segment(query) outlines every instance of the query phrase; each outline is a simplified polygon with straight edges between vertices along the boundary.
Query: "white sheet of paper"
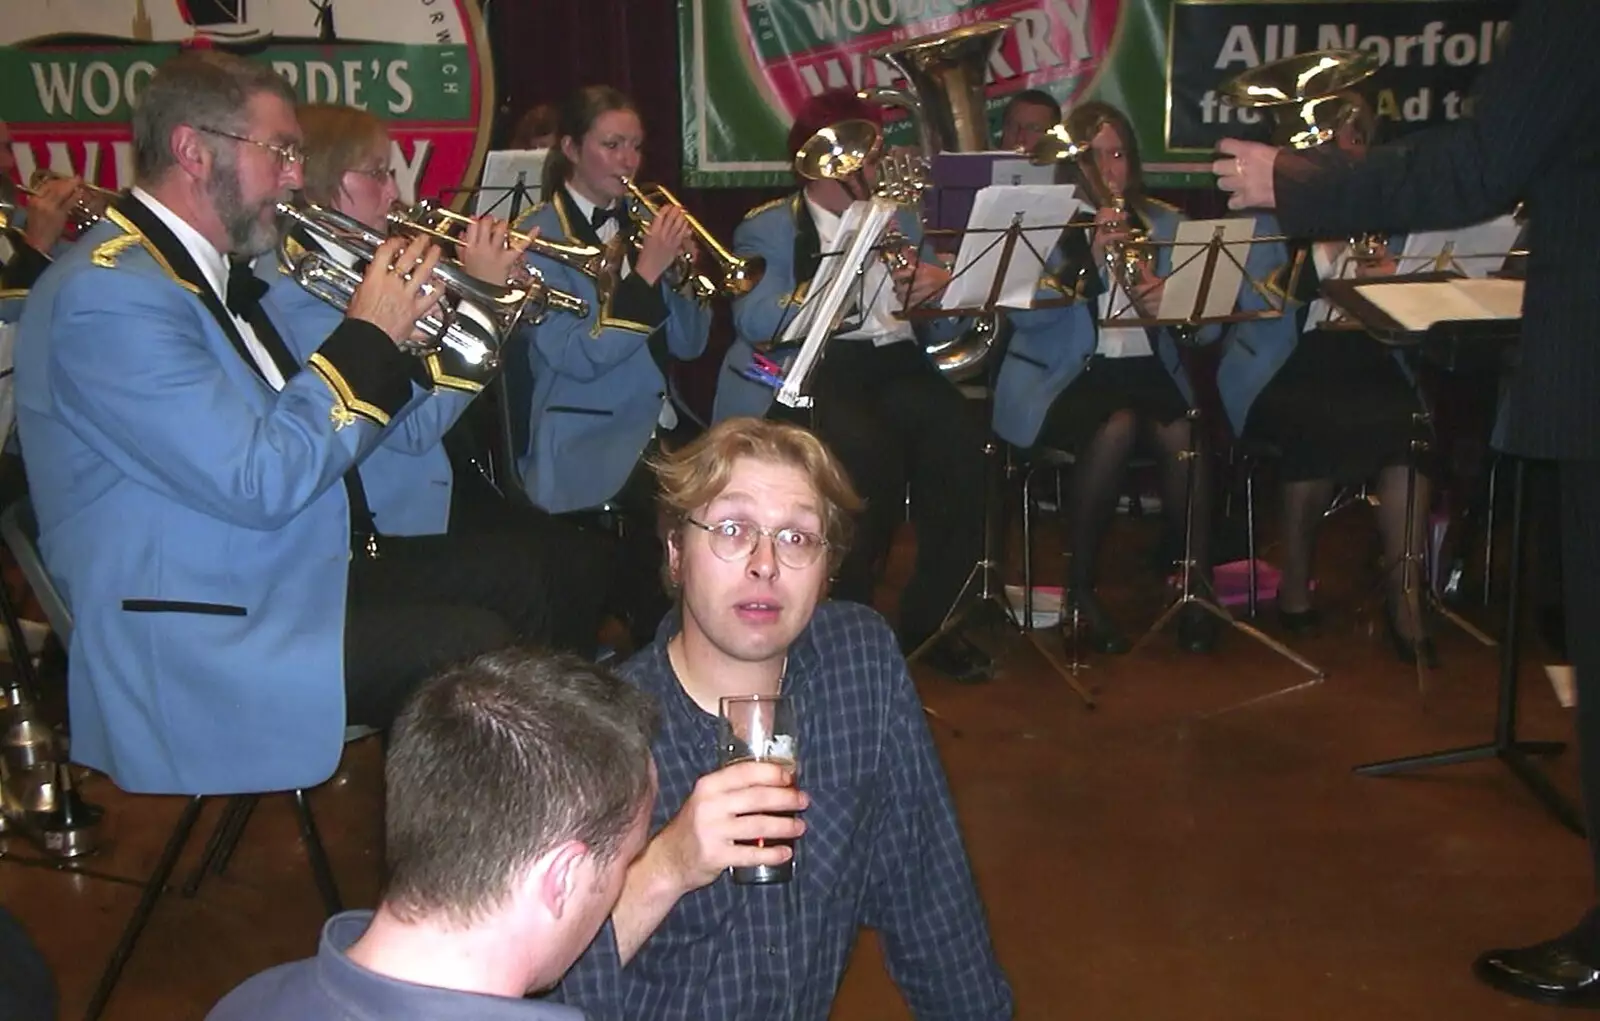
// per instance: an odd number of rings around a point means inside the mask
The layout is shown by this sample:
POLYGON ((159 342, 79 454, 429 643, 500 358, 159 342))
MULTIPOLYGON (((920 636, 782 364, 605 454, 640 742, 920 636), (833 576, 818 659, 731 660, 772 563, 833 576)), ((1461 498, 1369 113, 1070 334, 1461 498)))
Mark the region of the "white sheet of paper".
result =
POLYGON ((491 213, 505 219, 512 212, 508 189, 514 188, 520 180, 529 198, 520 205, 519 216, 524 216, 542 200, 542 173, 549 149, 529 150, 495 150, 487 153, 484 168, 474 206, 475 215, 491 213))
POLYGON ((1519 317, 1522 303, 1522 282, 1514 280, 1484 280, 1463 279, 1435 282, 1378 282, 1357 286, 1361 294, 1408 331, 1422 331, 1439 322, 1471 320, 1515 319, 1519 317))
POLYGON ((1007 308, 1030 309, 1042 270, 1066 223, 1079 207, 1073 185, 992 185, 977 191, 955 265, 953 279, 941 297, 941 307, 947 309, 982 306, 988 302, 1005 248, 1005 236, 999 232, 1019 222, 1023 229, 1013 248, 996 304, 1007 308))
POLYGON ((1457 271, 1472 277, 1484 277, 1502 267, 1509 252, 1514 246, 1521 228, 1511 215, 1501 217, 1456 230, 1424 232, 1408 235, 1404 248, 1398 259, 1397 273, 1406 274, 1435 271, 1457 271))
POLYGON ((858 285, 858 277, 867 260, 875 257, 874 247, 897 213, 896 204, 880 199, 853 203, 842 218, 839 237, 842 253, 837 255, 824 254, 818 273, 807 293, 801 312, 785 331, 784 339, 791 340, 803 332, 805 340, 785 371, 784 380, 776 395, 779 402, 791 407, 810 407, 811 399, 804 391, 809 376, 843 315, 851 289, 858 285), (794 331, 794 325, 803 317, 807 325, 803 331, 794 331))
POLYGON ((1165 320, 1189 320, 1195 311, 1208 259, 1207 248, 1220 228, 1225 248, 1218 251, 1213 275, 1201 311, 1201 318, 1218 318, 1233 314, 1254 234, 1254 221, 1251 217, 1222 219, 1181 221, 1178 225, 1172 249, 1172 271, 1166 279, 1157 318, 1165 320))
POLYGON ((1056 169, 1054 165, 1037 165, 1028 159, 1020 157, 1013 159, 996 159, 991 166, 991 185, 1004 186, 1039 185, 1050 185, 1054 183, 1056 169))

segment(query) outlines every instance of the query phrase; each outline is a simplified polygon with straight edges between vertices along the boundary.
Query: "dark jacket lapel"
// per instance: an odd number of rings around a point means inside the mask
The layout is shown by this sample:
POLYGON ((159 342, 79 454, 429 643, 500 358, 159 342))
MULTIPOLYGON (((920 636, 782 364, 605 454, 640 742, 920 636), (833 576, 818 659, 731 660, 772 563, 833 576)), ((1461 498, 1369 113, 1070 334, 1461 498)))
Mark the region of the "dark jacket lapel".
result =
POLYGON ((811 280, 819 269, 821 256, 819 234, 803 192, 797 192, 792 201, 792 213, 796 230, 792 255, 796 287, 811 280))

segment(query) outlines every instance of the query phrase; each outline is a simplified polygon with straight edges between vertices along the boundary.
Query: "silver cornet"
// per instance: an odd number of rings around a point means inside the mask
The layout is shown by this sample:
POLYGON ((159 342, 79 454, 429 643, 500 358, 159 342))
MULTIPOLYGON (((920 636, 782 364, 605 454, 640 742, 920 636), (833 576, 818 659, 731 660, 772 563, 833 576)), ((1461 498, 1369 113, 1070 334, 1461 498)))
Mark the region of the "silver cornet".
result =
MULTIPOLYGON (((545 285, 537 273, 518 286, 495 285, 470 276, 456 263, 440 260, 425 288, 442 288, 445 293, 437 307, 417 322, 417 330, 426 340, 406 339, 400 349, 424 358, 449 348, 462 369, 483 383, 500 367, 500 348, 523 319, 537 323, 553 308, 583 317, 588 315, 588 302, 545 285)), ((288 230, 281 233, 279 256, 305 290, 340 309, 345 309, 362 281, 363 270, 388 237, 341 213, 317 205, 296 206, 280 202, 277 213, 312 239, 322 250, 290 251, 288 230), (342 252, 349 265, 335 256, 342 252)))

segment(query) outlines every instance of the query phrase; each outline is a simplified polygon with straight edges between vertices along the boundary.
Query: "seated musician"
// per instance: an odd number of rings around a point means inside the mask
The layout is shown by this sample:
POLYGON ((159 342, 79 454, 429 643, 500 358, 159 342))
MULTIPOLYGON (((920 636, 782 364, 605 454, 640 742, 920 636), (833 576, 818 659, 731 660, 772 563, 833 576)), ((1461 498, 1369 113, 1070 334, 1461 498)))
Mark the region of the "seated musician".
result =
MULTIPOLYGON (((51 257, 67 226, 72 211, 83 196, 81 181, 74 177, 52 177, 40 183, 25 204, 7 216, 0 216, 0 291, 29 288, 50 263, 51 257)), ((10 179, 17 170, 9 124, 0 119, 0 178, 10 179)))
MULTIPOLYGON (((1321 280, 1347 275, 1386 275, 1394 273, 1393 238, 1362 252, 1353 251, 1349 238, 1296 244, 1275 277, 1280 287, 1296 282, 1285 316, 1239 323, 1218 368, 1218 387, 1236 434, 1273 445, 1281 454, 1278 468, 1283 484, 1283 562, 1277 602, 1283 627, 1294 634, 1313 631, 1321 619, 1312 604, 1313 554, 1317 531, 1338 484, 1358 484, 1376 474, 1376 519, 1386 561, 1387 629, 1397 656, 1405 662, 1436 662, 1436 652, 1418 604, 1418 586, 1425 583, 1414 563, 1399 567, 1406 541, 1407 478, 1412 439, 1427 432, 1413 417, 1425 409, 1414 379, 1398 352, 1358 328, 1328 328, 1333 309, 1317 297, 1321 280), (1413 571, 1407 596, 1406 571, 1413 571)), ((1334 140, 1341 148, 1358 153, 1369 143, 1376 122, 1369 107, 1354 94, 1343 97, 1355 110, 1334 140)), ((1416 476, 1412 521, 1413 549, 1420 554, 1426 541, 1424 527, 1432 493, 1426 461, 1416 476)), ((1263 215, 1257 232, 1278 233, 1275 219, 1263 215)))
MULTIPOLYGON (((361 559, 352 569, 352 584, 377 594, 406 590, 447 570, 472 590, 472 603, 494 609, 511 625, 519 643, 592 654, 598 638, 608 551, 600 539, 534 508, 512 505, 474 467, 456 471, 441 439, 488 382, 448 363, 446 352, 425 361, 429 387, 420 389, 381 444, 360 462, 359 475, 376 531, 383 536, 381 556, 361 559)), ((388 229, 385 218, 399 194, 390 166, 391 140, 381 121, 374 114, 346 106, 315 104, 298 109, 305 158, 303 195, 312 203, 344 213, 382 235, 388 229)), ((340 310, 300 286, 276 253, 258 260, 257 275, 271 284, 263 302, 289 326, 284 338, 302 364, 340 320, 340 310)), ((504 283, 521 258, 520 247, 506 244, 507 224, 485 216, 466 229, 459 260, 468 274, 488 282, 504 283)), ((287 253, 322 249, 316 240, 291 230, 287 253)))
POLYGON ((1000 149, 1028 153, 1061 119, 1060 103, 1049 93, 1038 89, 1027 89, 1013 95, 1004 108, 1002 115, 1000 149))
POLYGON ((410 701, 396 724, 385 762, 384 848, 388 881, 376 911, 347 911, 326 920, 315 957, 274 967, 234 988, 207 1016, 207 1021, 439 1021, 450 1018, 478 1021, 583 1021, 569 1006, 522 997, 552 986, 592 939, 617 902, 629 866, 645 844, 655 785, 649 748, 658 713, 649 698, 602 669, 569 657, 549 657, 513 649, 483 656, 427 682, 410 701))
MULTIPOLYGON (((917 325, 894 314, 906 304, 918 304, 940 292, 951 275, 931 259, 892 269, 875 257, 865 267, 861 296, 867 307, 847 316, 808 383, 814 406, 800 411, 775 402, 773 388, 745 377, 757 347, 767 348, 796 313, 824 252, 836 251, 841 216, 855 199, 866 197, 879 170, 870 160, 859 179, 807 181, 797 193, 751 211, 733 235, 736 255, 764 257, 767 269, 760 284, 734 302, 735 341, 728 351, 717 384, 715 418, 758 414, 797 421, 816 431, 845 465, 866 502, 856 541, 844 559, 832 596, 872 606, 878 567, 887 556, 894 527, 902 518, 907 479, 918 538, 915 568, 900 598, 899 634, 903 651, 914 652, 938 631, 982 553, 985 433, 966 398, 932 363, 919 339, 950 336, 965 324, 947 319, 917 325)), ((817 95, 801 110, 789 134, 790 151, 795 151, 819 129, 846 119, 881 120, 881 110, 846 91, 817 95)), ((926 651, 924 661, 957 681, 986 682, 994 670, 987 655, 954 630, 926 651)), ((921 226, 913 210, 901 209, 897 227, 913 246, 920 245, 921 226)))
MULTIPOLYGON (((1125 653, 1130 646, 1095 594, 1098 554, 1118 501, 1124 470, 1136 449, 1146 445, 1158 459, 1163 508, 1173 533, 1183 536, 1190 461, 1181 455, 1191 444, 1191 424, 1186 415, 1195 397, 1171 329, 1103 326, 1101 320, 1112 313, 1135 320, 1158 309, 1163 276, 1171 271, 1171 247, 1153 245, 1154 265, 1108 264, 1107 253, 1128 240, 1130 227, 1144 229, 1153 240, 1172 239, 1183 215, 1145 193, 1135 135, 1124 113, 1106 104, 1092 101, 1074 108, 1066 122, 1072 137, 1090 139, 1092 168, 1079 178, 1081 197, 1099 204, 1092 229, 1068 229, 1052 258, 1055 275, 1039 293, 1040 298, 1078 297, 1072 305, 1012 313, 1013 335, 997 383, 993 428, 1003 439, 1021 448, 1046 446, 1074 453, 1069 504, 1069 592, 1094 648, 1107 653, 1125 653)), ((1193 555, 1201 578, 1209 577, 1209 459, 1194 459, 1193 555)), ((1179 613, 1178 644, 1192 651, 1208 651, 1216 643, 1218 620, 1195 604, 1179 613)), ((1197 340, 1214 340, 1215 327, 1202 330, 1197 340)))
POLYGON ((646 849, 631 869, 611 918, 556 992, 597 1021, 734 1021, 780 1016, 801 1021, 826 1020, 861 927, 877 929, 889 970, 916 1018, 1011 1019, 1013 994, 997 961, 942 769, 916 689, 886 621, 867 607, 824 599, 830 574, 848 540, 851 511, 860 503, 841 467, 814 434, 791 424, 737 417, 720 423, 658 465, 663 509, 669 520, 667 570, 679 600, 655 642, 624 664, 620 673, 662 706, 661 728, 652 747, 660 784, 646 849), (721 697, 776 693, 794 700, 800 730, 798 771, 770 761, 744 761, 717 768, 717 718, 721 697), (786 884, 740 885, 729 870, 793 862, 786 884))
POLYGON ((544 200, 518 229, 537 229, 544 239, 575 245, 622 245, 625 251, 619 281, 603 295, 593 278, 570 265, 531 251, 528 259, 550 285, 588 301, 587 317, 553 311, 531 334, 531 400, 528 439, 519 459, 527 493, 537 505, 554 514, 607 509, 623 530, 622 583, 630 590, 630 631, 636 644, 648 643, 668 605, 655 565, 661 559, 652 479, 640 460, 658 448, 660 435, 682 427, 668 394, 667 371, 672 359, 692 359, 704 351, 710 328, 710 309, 679 292, 673 266, 681 254, 695 250, 682 208, 669 204, 644 225, 625 185, 639 173, 644 134, 637 110, 629 98, 611 87, 590 86, 575 92, 560 108, 559 141, 545 165, 544 200))
POLYGON ((379 444, 419 391, 420 361, 398 347, 439 298, 424 290, 440 253, 424 240, 384 242, 348 302, 348 312, 301 367, 282 339, 289 326, 249 299, 255 288, 225 282, 250 272, 240 261, 271 251, 278 239, 276 205, 302 184, 300 138, 293 89, 268 65, 213 51, 190 51, 162 64, 144 87, 133 119, 135 186, 37 282, 21 321, 16 370, 19 431, 47 567, 75 616, 68 661, 73 756, 133 792, 205 794, 281 790, 313 786, 331 775, 340 757, 346 721, 385 727, 410 688, 444 665, 510 643, 514 633, 496 613, 460 601, 443 576, 371 605, 346 597, 353 564, 369 545, 351 511, 360 476, 350 470, 379 444))

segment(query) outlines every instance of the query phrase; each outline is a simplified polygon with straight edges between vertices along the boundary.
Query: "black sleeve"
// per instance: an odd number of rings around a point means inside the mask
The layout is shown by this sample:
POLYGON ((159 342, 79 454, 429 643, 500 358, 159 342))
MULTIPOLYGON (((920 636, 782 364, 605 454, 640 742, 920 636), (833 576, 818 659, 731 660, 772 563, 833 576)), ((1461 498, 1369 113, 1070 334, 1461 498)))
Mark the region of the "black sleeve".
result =
POLYGON ((619 282, 612 299, 610 313, 612 318, 625 320, 653 328, 660 326, 667 318, 668 310, 659 290, 659 284, 649 284, 637 273, 632 273, 619 282))
POLYGON ((50 257, 31 247, 17 231, 7 231, 13 254, 0 269, 0 290, 30 289, 51 263, 50 257))
POLYGON ((377 407, 390 417, 398 413, 411 398, 414 374, 426 369, 420 366, 421 359, 402 351, 382 329, 364 320, 346 318, 311 356, 310 365, 323 375, 349 406, 364 404, 377 407))

